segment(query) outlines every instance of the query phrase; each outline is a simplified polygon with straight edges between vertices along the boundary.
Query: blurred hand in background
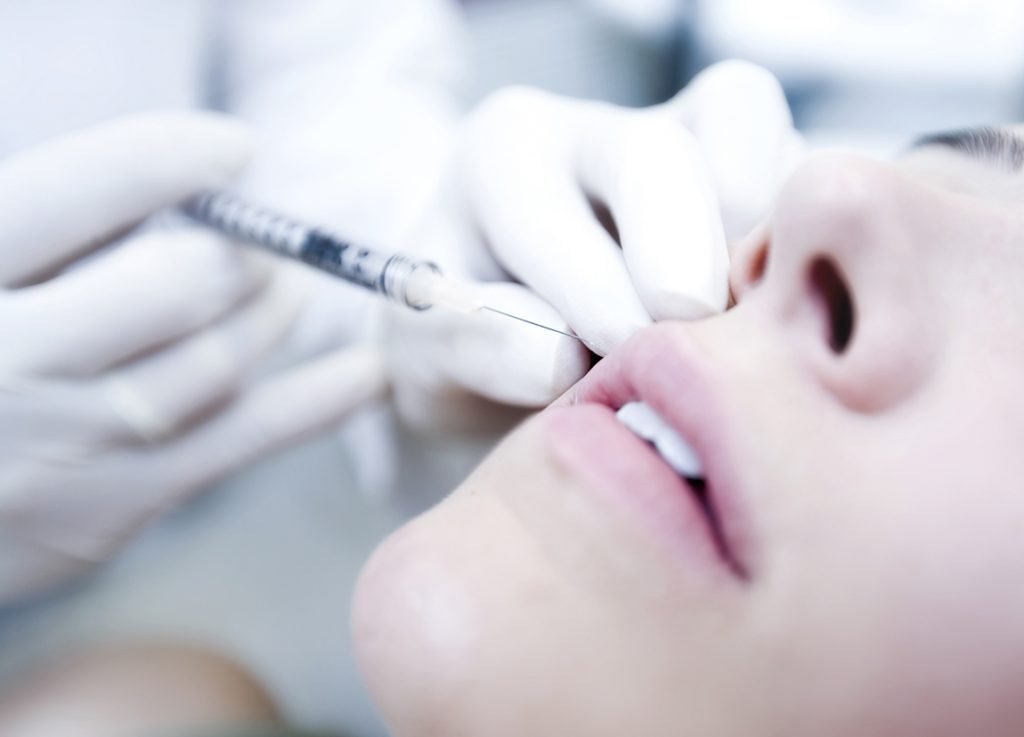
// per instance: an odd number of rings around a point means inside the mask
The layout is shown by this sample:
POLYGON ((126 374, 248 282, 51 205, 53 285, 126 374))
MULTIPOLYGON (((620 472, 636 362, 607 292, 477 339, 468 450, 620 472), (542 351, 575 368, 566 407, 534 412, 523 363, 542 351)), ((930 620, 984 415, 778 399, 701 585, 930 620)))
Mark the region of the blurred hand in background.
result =
POLYGON ((0 164, 0 196, 6 204, 0 220, 0 326, 6 348, 0 360, 0 604, 62 582, 112 555, 148 522, 239 467, 335 424, 350 408, 384 392, 383 369, 373 353, 362 350, 341 353, 263 378, 253 371, 262 356, 278 348, 302 305, 293 289, 283 289, 268 259, 196 228, 131 234, 99 253, 94 252, 156 211, 200 190, 229 184, 253 155, 250 130, 221 116, 197 113, 151 113, 118 120, 34 147, 0 164))

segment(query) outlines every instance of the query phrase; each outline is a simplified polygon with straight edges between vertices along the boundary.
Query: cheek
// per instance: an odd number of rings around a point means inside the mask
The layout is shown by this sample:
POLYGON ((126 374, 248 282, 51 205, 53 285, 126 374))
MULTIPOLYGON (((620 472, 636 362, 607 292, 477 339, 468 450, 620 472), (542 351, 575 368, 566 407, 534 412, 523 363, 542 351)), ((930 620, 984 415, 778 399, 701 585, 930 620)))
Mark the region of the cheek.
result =
POLYGON ((970 422, 946 438, 934 423, 915 422, 904 436, 877 424, 818 450, 819 465, 829 471, 816 478, 803 480, 802 494, 785 530, 777 531, 787 541, 766 578, 758 619, 768 629, 760 639, 775 651, 771 660, 789 662, 793 670, 817 674, 800 698, 808 705, 827 705, 832 698, 831 719, 846 711, 851 721, 876 734, 1017 734, 1024 723, 1019 688, 1024 681, 1024 595, 1018 585, 1024 568, 1024 497, 1006 481, 1018 475, 1006 465, 1008 456, 994 449, 976 425, 970 422))

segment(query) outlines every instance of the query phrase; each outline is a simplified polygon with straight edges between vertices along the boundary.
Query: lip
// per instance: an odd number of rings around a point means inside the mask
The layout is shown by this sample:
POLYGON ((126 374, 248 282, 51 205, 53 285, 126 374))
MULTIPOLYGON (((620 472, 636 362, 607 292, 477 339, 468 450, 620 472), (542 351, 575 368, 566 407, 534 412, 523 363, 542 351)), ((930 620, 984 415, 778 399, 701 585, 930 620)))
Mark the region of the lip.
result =
POLYGON ((594 367, 588 375, 550 407, 555 433, 551 450, 579 474, 596 483, 591 485, 608 491, 647 523, 658 535, 669 538, 670 543, 744 582, 751 577, 751 550, 746 512, 739 502, 733 464, 729 452, 726 417, 719 405, 716 374, 706 351, 701 349, 691 332, 672 325, 657 325, 642 331, 594 367), (716 534, 693 487, 673 471, 647 443, 639 439, 614 416, 617 409, 631 401, 645 401, 693 446, 702 461, 708 492, 720 535, 716 534))

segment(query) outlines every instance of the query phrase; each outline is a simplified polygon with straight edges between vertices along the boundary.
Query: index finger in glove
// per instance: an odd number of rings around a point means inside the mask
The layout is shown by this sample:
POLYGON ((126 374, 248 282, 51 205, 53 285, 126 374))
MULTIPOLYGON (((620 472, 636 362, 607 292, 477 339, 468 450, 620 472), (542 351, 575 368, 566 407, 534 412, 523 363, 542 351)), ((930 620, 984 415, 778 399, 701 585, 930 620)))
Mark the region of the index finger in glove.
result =
POLYGON ((621 250, 596 217, 583 192, 564 166, 538 161, 520 161, 516 174, 505 181, 503 191, 480 193, 477 212, 485 236, 503 267, 549 302, 591 349, 603 356, 638 329, 650 323, 650 318, 637 296, 621 250))
POLYGON ((605 354, 651 320, 636 294, 619 246, 598 220, 573 168, 571 153, 579 129, 600 123, 608 114, 609 106, 585 104, 535 90, 513 88, 494 95, 471 120, 466 147, 459 158, 463 189, 472 218, 494 258, 504 269, 548 301, 594 352, 605 354))
POLYGON ((728 254, 713 184, 708 176, 698 144, 685 128, 660 116, 623 110, 617 118, 604 126, 592 128, 579 143, 576 165, 583 185, 608 208, 615 225, 632 281, 641 302, 654 319, 693 319, 724 310, 728 297, 728 254))
POLYGON ((0 325, 8 334, 18 336, 19 352, 11 351, 0 364, 34 373, 70 376, 96 374, 119 363, 159 348, 210 324, 265 285, 274 266, 263 253, 247 251, 213 233, 197 229, 150 232, 46 283, 10 292, 0 304, 0 325))
POLYGON ((159 209, 175 203, 200 190, 225 185, 247 162, 253 150, 253 139, 247 129, 225 117, 206 113, 148 113, 120 119, 91 129, 69 135, 17 154, 0 164, 0 252, 0 285, 12 286, 36 279, 159 209))
POLYGON ((730 60, 713 65, 698 74, 688 87, 659 109, 687 127, 698 141, 717 193, 727 236, 731 240, 747 233, 767 214, 779 186, 802 152, 802 139, 794 128, 792 116, 781 84, 768 70, 746 61, 730 60))

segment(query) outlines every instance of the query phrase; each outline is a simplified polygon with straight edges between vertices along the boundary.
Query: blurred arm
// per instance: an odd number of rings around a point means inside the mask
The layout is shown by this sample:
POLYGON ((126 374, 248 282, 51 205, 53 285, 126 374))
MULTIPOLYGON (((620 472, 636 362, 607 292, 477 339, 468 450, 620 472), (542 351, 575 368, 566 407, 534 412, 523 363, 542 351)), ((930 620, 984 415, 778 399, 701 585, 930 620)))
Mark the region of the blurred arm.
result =
POLYGON ((224 102, 229 111, 253 123, 264 137, 262 153, 248 172, 244 187, 248 192, 300 216, 325 221, 353 239, 392 242, 418 213, 446 154, 451 128, 458 113, 455 91, 462 68, 462 39, 457 10, 449 0, 303 0, 230 0, 221 18, 224 59, 224 102))
MULTIPOLYGON (((436 190, 438 176, 448 160, 454 126, 460 112, 457 91, 464 67, 464 41, 460 13, 453 0, 230 0, 223 5, 220 20, 224 107, 253 124, 262 137, 260 152, 243 177, 241 189, 255 201, 270 204, 286 212, 332 228, 349 239, 380 247, 406 249, 407 239, 436 190)), ((320 353, 372 332, 377 297, 294 265, 287 275, 306 297, 306 306, 289 348, 291 358, 320 353)), ((395 446, 395 430, 382 408, 370 413, 345 436, 357 460, 356 472, 363 488, 395 487, 388 471, 409 453, 395 446)))

